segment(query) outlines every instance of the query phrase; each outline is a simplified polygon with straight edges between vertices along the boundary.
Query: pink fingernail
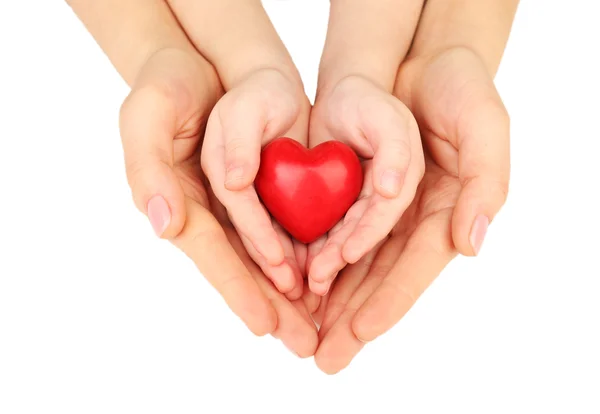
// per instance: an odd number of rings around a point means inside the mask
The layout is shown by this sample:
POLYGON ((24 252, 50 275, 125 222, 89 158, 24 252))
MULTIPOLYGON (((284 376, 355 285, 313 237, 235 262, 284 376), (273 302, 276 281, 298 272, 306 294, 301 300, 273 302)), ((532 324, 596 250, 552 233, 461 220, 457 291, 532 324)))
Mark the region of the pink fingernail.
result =
POLYGON ((396 197, 400 192, 402 183, 402 179, 401 175, 397 171, 391 170, 387 170, 382 174, 380 183, 382 188, 388 193, 396 197))
POLYGON ((158 195, 150 199, 147 206, 147 214, 154 231, 158 237, 161 237, 170 224, 171 218, 171 212, 169 206, 166 201, 162 196, 158 195))
POLYGON ((480 251, 486 235, 489 224, 489 220, 486 216, 482 215, 478 215, 474 220, 469 238, 470 243, 472 248, 476 255, 478 255, 480 251))

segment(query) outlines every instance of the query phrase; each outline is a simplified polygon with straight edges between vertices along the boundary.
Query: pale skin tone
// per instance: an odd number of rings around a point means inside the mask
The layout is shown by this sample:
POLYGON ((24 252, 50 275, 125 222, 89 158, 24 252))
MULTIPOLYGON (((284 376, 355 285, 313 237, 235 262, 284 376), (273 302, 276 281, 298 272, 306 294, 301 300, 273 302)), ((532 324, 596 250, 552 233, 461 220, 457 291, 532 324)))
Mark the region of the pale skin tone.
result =
POLYGON ((332 0, 330 24, 321 64, 317 97, 312 114, 297 70, 258 1, 160 0, 109 0, 102 2, 71 0, 70 4, 132 89, 121 112, 121 127, 129 182, 138 208, 149 217, 156 232, 183 250, 253 333, 259 335, 272 334, 302 358, 314 354, 318 367, 330 374, 343 369, 363 346, 396 324, 457 252, 469 256, 478 254, 488 226, 505 201, 509 176, 509 121, 493 82, 519 1, 512 0, 384 0, 376 3, 364 0, 332 0), (361 197, 342 222, 325 237, 307 247, 290 239, 265 213, 252 186, 262 145, 285 134, 310 147, 333 138, 347 143, 363 157, 367 176, 361 197), (311 291, 303 288, 302 273, 307 273, 311 291))

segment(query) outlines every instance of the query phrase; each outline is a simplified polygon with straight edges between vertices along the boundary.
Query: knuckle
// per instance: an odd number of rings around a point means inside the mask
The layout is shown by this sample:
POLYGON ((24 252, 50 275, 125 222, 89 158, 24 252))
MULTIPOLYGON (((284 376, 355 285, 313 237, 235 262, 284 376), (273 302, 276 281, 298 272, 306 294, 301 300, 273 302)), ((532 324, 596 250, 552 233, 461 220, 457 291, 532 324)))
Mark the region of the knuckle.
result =
POLYGON ((410 162, 412 157, 411 147, 409 143, 404 136, 397 136, 389 140, 384 151, 388 153, 395 165, 396 165, 401 169, 406 169, 410 162))
POLYGON ((179 235, 174 240, 183 250, 194 249, 205 250, 206 246, 211 246, 220 241, 224 236, 223 230, 215 219, 211 217, 206 217, 202 226, 198 226, 198 228, 192 228, 188 226, 185 226, 179 235))
POLYGON ((246 117, 250 114, 256 113, 257 109, 261 107, 260 102, 257 102, 255 94, 251 93, 247 94, 232 94, 222 100, 222 108, 219 115, 223 118, 237 119, 246 117))
POLYGON ((241 159, 245 158, 247 146, 247 143, 245 139, 236 137, 231 139, 226 143, 225 148, 225 153, 226 159, 230 162, 234 162, 241 159))
POLYGON ((135 197, 142 191, 143 183, 144 172, 146 169, 146 163, 145 163, 138 159, 126 162, 126 174, 127 180, 133 195, 135 197))
POLYGON ((416 302, 419 295, 412 289, 404 283, 394 283, 389 282, 388 287, 394 294, 395 299, 396 297, 398 302, 404 302, 408 308, 412 307, 416 302))
POLYGON ((141 107, 151 107, 155 111, 157 110, 174 112, 175 108, 173 95, 171 89, 166 86, 158 84, 150 84, 138 89, 133 90, 124 101, 120 109, 120 119, 122 122, 137 114, 141 107))

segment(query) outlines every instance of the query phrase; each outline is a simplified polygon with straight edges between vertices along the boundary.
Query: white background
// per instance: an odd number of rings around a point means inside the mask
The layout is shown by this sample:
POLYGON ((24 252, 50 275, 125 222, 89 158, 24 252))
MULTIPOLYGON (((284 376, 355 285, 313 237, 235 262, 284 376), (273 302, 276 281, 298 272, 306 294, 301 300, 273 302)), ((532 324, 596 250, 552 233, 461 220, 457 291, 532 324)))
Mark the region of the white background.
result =
MULTIPOLYGON (((146 219, 135 209, 125 180, 117 121, 119 106, 129 90, 69 8, 60 1, 1 1, 0 7, 0 413, 214 413, 258 411, 266 413, 543 413, 600 413, 600 161, 600 81, 598 3, 593 1, 523 0, 496 83, 512 116, 513 177, 509 202, 493 224, 479 259, 456 259, 395 329, 365 348, 349 368, 333 378, 320 373, 312 360, 298 360, 273 338, 254 338, 232 314, 187 258, 168 243, 156 240, 146 219)), ((299 67, 311 95, 316 83, 316 70, 326 28, 328 1, 290 0, 265 3, 299 67)))

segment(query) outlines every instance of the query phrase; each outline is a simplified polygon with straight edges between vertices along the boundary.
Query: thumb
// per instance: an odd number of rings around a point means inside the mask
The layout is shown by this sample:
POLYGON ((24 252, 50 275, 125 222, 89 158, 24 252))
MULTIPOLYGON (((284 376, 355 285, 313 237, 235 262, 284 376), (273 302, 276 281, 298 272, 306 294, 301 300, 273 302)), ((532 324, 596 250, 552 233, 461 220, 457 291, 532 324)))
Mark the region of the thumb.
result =
POLYGON ((507 199, 510 170, 510 147, 509 143, 510 127, 510 120, 505 108, 494 87, 490 85, 487 91, 492 91, 491 96, 482 96, 473 100, 471 105, 461 115, 462 124, 457 125, 459 162, 459 177, 463 186, 452 217, 452 231, 454 244, 461 254, 469 256, 478 254, 482 246, 489 225, 507 199))
POLYGON ((238 191, 246 188, 252 184, 259 170, 262 139, 262 134, 265 129, 265 117, 259 106, 247 98, 241 97, 231 105, 227 105, 232 99, 224 100, 217 110, 213 111, 213 116, 222 121, 213 126, 221 131, 211 131, 211 120, 209 120, 209 127, 207 131, 207 141, 212 141, 212 133, 220 134, 224 146, 225 178, 225 189, 232 191, 238 191))
POLYGON ((417 125, 412 115, 405 106, 387 105, 378 108, 370 113, 370 121, 363 128, 365 133, 372 145, 375 152, 373 160, 373 187, 382 196, 388 198, 394 198, 400 195, 408 170, 412 162, 417 163, 418 158, 413 159, 412 148, 419 148, 421 144, 417 125))
POLYGON ((128 181, 131 188, 135 204, 140 211, 147 215, 155 232, 159 237, 172 238, 179 234, 185 222, 185 200, 183 190, 173 168, 173 139, 175 132, 176 108, 162 91, 152 86, 146 86, 138 89, 134 88, 121 107, 120 118, 120 126, 128 181))

